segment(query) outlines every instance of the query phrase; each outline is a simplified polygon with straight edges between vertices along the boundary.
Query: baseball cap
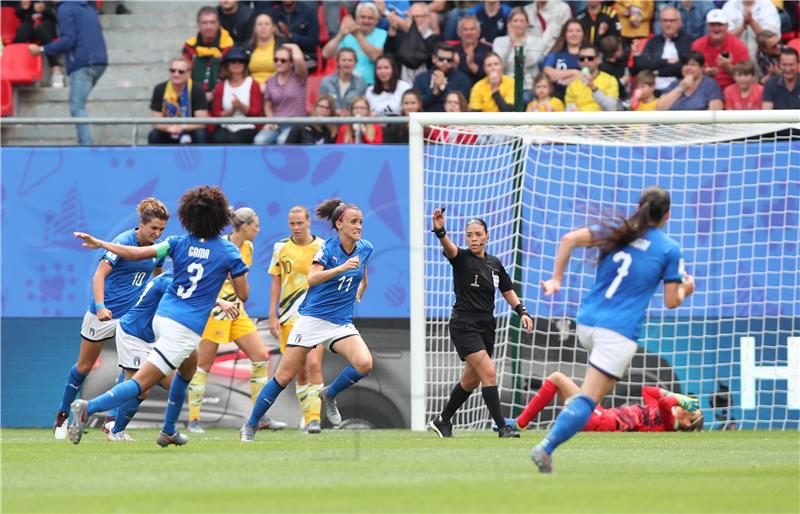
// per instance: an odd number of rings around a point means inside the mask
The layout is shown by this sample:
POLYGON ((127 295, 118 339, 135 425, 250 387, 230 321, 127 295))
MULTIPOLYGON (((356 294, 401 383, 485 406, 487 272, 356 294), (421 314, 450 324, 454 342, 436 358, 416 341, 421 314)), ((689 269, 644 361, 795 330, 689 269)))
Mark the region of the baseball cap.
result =
POLYGON ((707 24, 717 23, 722 24, 728 24, 728 19, 726 13, 721 9, 712 9, 707 13, 706 20, 707 24))

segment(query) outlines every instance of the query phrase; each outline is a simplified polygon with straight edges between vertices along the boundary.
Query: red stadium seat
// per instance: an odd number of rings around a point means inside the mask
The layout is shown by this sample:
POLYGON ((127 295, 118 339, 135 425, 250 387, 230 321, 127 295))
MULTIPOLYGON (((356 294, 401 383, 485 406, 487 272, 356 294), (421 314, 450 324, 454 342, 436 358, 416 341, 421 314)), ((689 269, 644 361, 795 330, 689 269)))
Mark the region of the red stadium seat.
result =
POLYGON ((325 10, 324 6, 321 1, 317 10, 317 14, 319 26, 319 46, 324 46, 328 42, 330 38, 326 20, 325 15, 325 10))
POLYGON ((13 42, 17 29, 20 25, 20 21, 15 14, 15 7, 2 7, 0 10, 0 33, 2 36, 2 41, 3 45, 9 45, 13 42))
POLYGON ((317 76, 310 76, 307 78, 306 89, 307 87, 306 104, 306 110, 309 114, 312 112, 313 106, 319 94, 320 87, 323 76, 315 75, 317 76))
POLYGON ((6 117, 7 116, 13 116, 14 112, 13 105, 13 91, 10 82, 4 79, 0 79, 0 116, 6 117))
POLYGON ((2 56, 0 59, 0 74, 4 79, 9 81, 13 85, 25 85, 42 80, 43 71, 42 56, 35 57, 29 52, 27 43, 19 43, 6 46, 3 50, 2 56))

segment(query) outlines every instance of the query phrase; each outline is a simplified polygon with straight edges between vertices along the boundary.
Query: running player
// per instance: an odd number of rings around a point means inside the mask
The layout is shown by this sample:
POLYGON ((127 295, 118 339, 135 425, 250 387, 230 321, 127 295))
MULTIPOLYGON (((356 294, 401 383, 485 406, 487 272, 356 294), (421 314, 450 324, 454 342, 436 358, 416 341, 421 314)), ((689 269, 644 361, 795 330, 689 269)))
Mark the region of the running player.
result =
POLYGON ((555 258, 553 277, 541 283, 546 297, 559 291, 565 269, 575 247, 597 247, 600 252, 595 282, 581 303, 577 317, 577 332, 580 343, 590 352, 587 373, 578 393, 571 398, 544 439, 532 449, 531 457, 541 472, 552 473, 551 455, 554 449, 583 428, 598 404, 624 375, 636 350, 644 315, 650 300, 660 282, 664 281, 664 304, 670 309, 679 307, 694 290, 694 281, 684 270, 682 255, 679 245, 662 231, 670 215, 670 194, 659 187, 654 186, 645 190, 640 197, 637 210, 632 216, 617 223, 574 230, 563 237, 555 258))
MULTIPOLYGON (((151 274, 155 276, 161 273, 164 257, 137 261, 128 260, 112 252, 103 252, 91 282, 93 293, 81 327, 81 345, 78 359, 69 372, 61 403, 57 411, 53 429, 55 439, 66 439, 67 434, 69 406, 77 397, 81 387, 101 352, 103 342, 114 337, 118 321, 138 299, 144 286, 151 274)), ((122 232, 112 240, 115 244, 139 247, 148 247, 158 241, 168 222, 169 212, 162 202, 154 198, 147 198, 138 203, 139 227, 122 232)))
POLYGON ((452 427, 451 418, 477 387, 482 384, 483 399, 495 424, 499 427, 498 434, 501 438, 519 437, 518 432, 511 426, 506 424, 501 408, 495 368, 492 358, 495 340, 495 290, 499 289, 504 299, 519 315, 524 328, 530 332, 534 323, 513 288, 512 281, 498 258, 486 252, 485 247, 489 237, 487 225, 482 219, 474 218, 467 221, 466 232, 467 250, 459 248, 446 236, 444 210, 436 208, 433 213, 433 231, 439 240, 453 269, 453 280, 456 299, 449 323, 450 338, 464 366, 461 378, 454 388, 447 403, 439 416, 429 422, 428 427, 440 437, 452 437, 452 427))
MULTIPOLYGON (((315 254, 326 243, 323 239, 312 235, 310 231, 311 224, 308 210, 302 206, 294 206, 289 210, 288 219, 291 236, 280 240, 274 245, 272 259, 269 270, 272 275, 270 302, 269 328, 272 335, 280 341, 281 352, 285 354, 288 337, 297 319, 299 307, 305 298, 308 287, 308 275, 315 254)), ((321 429, 319 392, 323 387, 322 361, 325 349, 321 345, 308 352, 305 364, 299 368, 296 377, 296 394, 303 413, 305 432, 312 434, 320 433, 321 429)))
POLYGON ((360 301, 367 286, 367 262, 373 251, 372 243, 362 239, 363 214, 358 207, 335 198, 324 201, 315 209, 318 219, 328 220, 339 234, 327 240, 314 257, 308 276, 309 291, 299 309, 299 316, 289 336, 286 351, 274 376, 262 390, 249 419, 240 430, 240 440, 244 442, 254 441, 258 420, 268 410, 285 387, 294 379, 305 362, 307 354, 319 345, 323 345, 333 352, 341 354, 349 363, 331 384, 321 390, 320 399, 325 404, 326 416, 332 425, 339 426, 342 420, 335 399, 336 395, 368 375, 372 368, 372 355, 352 321, 354 302, 360 301))
POLYGON ((171 236, 157 245, 145 248, 129 247, 98 240, 88 234, 76 232, 75 236, 84 240, 84 246, 91 248, 101 247, 131 260, 161 258, 168 255, 172 258, 175 278, 159 303, 153 324, 156 341, 145 363, 131 378, 92 400, 76 400, 69 406, 73 415, 69 430, 70 439, 75 444, 79 443, 89 415, 116 407, 150 389, 173 370, 178 369, 171 385, 163 428, 156 441, 161 446, 187 444, 188 438, 178 432, 175 425, 183 404, 188 386, 196 367, 196 349, 208 317, 223 283, 229 274, 238 299, 245 302, 250 294, 246 276, 248 270, 236 245, 218 236, 229 221, 228 202, 221 190, 207 186, 200 186, 186 192, 181 198, 178 213, 181 223, 188 233, 180 236, 171 236))
MULTIPOLYGON (((254 324, 242 305, 238 305, 238 317, 231 318, 218 306, 212 310, 202 335, 198 350, 197 370, 188 390, 189 402, 189 421, 187 427, 188 432, 203 433, 204 431, 199 421, 202 402, 205 394, 207 378, 215 359, 219 345, 233 341, 247 356, 251 362, 250 392, 253 405, 268 379, 269 365, 269 355, 260 337, 254 324)), ((234 229, 233 233, 224 237, 236 246, 240 251, 243 261, 248 267, 252 266, 254 249, 253 241, 260 231, 259 219, 254 210, 248 207, 243 207, 231 212, 231 222, 234 229)), ((236 295, 230 280, 226 280, 218 297, 228 302, 236 302, 236 295)), ((260 421, 259 429, 268 428, 278 430, 286 427, 286 423, 265 418, 260 421)))

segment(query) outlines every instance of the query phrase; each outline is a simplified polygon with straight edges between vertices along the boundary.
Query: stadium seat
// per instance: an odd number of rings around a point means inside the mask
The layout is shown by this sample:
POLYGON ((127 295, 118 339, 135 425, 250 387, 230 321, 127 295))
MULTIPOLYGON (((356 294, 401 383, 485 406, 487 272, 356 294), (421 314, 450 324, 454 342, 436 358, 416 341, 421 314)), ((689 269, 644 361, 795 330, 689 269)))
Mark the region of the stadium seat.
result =
POLYGON ((25 85, 42 80, 43 71, 42 56, 35 57, 29 52, 27 43, 19 43, 6 46, 3 50, 2 56, 0 59, 0 73, 4 79, 8 81, 13 85, 25 85))
POLYGON ((319 47, 324 46, 328 42, 330 38, 326 20, 325 15, 325 10, 324 6, 321 1, 317 10, 317 14, 319 26, 319 47))
POLYGON ((15 14, 15 7, 5 7, 5 6, 0 9, 0 32, 2 36, 2 41, 3 45, 9 45, 13 42, 17 29, 20 25, 20 21, 15 14))
POLYGON ((13 92, 12 87, 9 81, 4 79, 0 79, 0 116, 4 117, 9 116, 13 116, 14 112, 13 99, 13 92))
POLYGON ((321 83, 324 77, 322 76, 317 75, 313 76, 309 76, 307 79, 306 88, 307 92, 306 99, 306 112, 310 114, 312 111, 313 106, 319 94, 321 83))

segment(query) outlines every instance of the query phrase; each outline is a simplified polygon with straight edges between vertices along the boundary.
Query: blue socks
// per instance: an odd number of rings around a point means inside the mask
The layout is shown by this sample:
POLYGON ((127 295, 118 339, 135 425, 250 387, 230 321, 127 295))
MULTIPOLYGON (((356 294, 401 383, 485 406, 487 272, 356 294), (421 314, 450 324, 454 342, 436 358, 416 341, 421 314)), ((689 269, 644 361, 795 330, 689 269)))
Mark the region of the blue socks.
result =
POLYGON ((68 379, 65 387, 61 405, 59 407, 59 412, 69 412, 70 404, 76 399, 82 384, 87 376, 78 372, 76 365, 73 365, 69 373, 68 379))
POLYGON ((127 426, 138 410, 139 407, 143 400, 138 396, 128 400, 117 408, 117 414, 112 432, 115 434, 125 430, 127 426))
MULTIPOLYGON (((110 418, 115 418, 118 416, 119 412, 119 408, 113 408, 107 413, 107 417, 110 418)), ((119 384, 126 380, 124 370, 121 370, 117 380, 116 384, 119 384)))
POLYGON ((279 395, 285 388, 285 386, 281 386, 274 377, 262 388, 259 394, 247 423, 252 426, 257 426, 260 420, 272 405, 279 395))
POLYGON ((329 398, 333 398, 342 391, 353 385, 363 378, 367 376, 366 374, 363 375, 356 370, 350 363, 348 366, 344 368, 336 378, 326 389, 326 393, 329 398))
POLYGON ((546 449, 544 450, 551 455, 555 448, 569 439, 583 428, 586 424, 596 406, 595 402, 586 395, 578 395, 573 397, 558 416, 553 427, 543 440, 538 444, 546 449))
POLYGON ((87 415, 91 415, 98 412, 106 411, 112 408, 120 406, 128 400, 141 394, 141 389, 139 385, 135 380, 131 379, 115 386, 110 390, 105 393, 98 396, 88 402, 87 411, 87 415))
POLYGON ((171 385, 169 392, 169 397, 162 430, 165 434, 172 435, 176 433, 176 424, 184 403, 187 389, 191 380, 184 379, 179 373, 175 373, 171 385))

